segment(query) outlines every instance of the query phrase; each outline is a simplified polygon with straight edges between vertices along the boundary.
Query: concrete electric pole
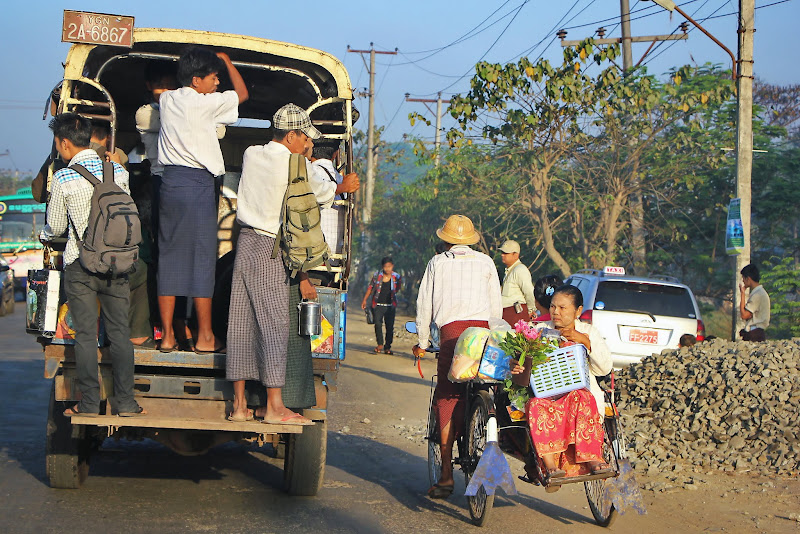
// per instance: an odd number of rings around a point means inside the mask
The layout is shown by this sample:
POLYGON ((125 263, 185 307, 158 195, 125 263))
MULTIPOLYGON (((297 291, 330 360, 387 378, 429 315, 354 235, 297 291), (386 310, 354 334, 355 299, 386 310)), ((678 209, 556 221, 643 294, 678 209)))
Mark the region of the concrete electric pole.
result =
POLYGON ((369 97, 368 119, 366 175, 366 183, 364 199, 364 204, 362 208, 362 219, 365 225, 370 223, 372 210, 376 168, 375 161, 374 122, 375 82, 375 58, 376 54, 396 55, 398 51, 378 51, 374 49, 373 43, 370 43, 370 50, 353 50, 348 46, 347 51, 360 54, 365 63, 364 54, 369 54, 369 65, 366 67, 369 74, 369 91, 367 96, 369 97))
POLYGON ((739 308, 740 293, 738 288, 739 273, 744 266, 751 262, 751 186, 753 142, 752 117, 753 111, 753 72, 754 20, 755 0, 739 0, 738 42, 738 65, 737 88, 738 92, 737 109, 737 132, 736 155, 737 160, 736 193, 740 201, 741 216, 744 238, 743 250, 736 257, 736 269, 734 275, 734 291, 733 306, 736 319, 733 330, 733 339, 736 339, 736 334, 743 326, 743 322, 738 312, 739 308))
POLYGON ((406 92, 405 99, 408 102, 416 102, 423 103, 430 112, 433 113, 427 104, 430 103, 437 103, 435 116, 436 116, 435 126, 436 130, 435 135, 435 166, 438 167, 440 163, 441 130, 442 108, 442 103, 441 92, 439 92, 436 99, 432 99, 410 98, 410 94, 406 92))

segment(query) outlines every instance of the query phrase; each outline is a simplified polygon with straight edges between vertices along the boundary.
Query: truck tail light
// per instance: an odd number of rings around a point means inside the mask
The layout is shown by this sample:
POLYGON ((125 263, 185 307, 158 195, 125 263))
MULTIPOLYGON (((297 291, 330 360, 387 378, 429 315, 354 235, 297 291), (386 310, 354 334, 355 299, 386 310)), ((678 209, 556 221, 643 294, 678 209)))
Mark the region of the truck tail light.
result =
POLYGON ((704 324, 702 320, 698 319, 697 322, 697 328, 696 337, 697 341, 702 341, 704 340, 706 335, 705 328, 704 324))
POLYGON ((586 310, 580 315, 579 319, 583 322, 590 324, 592 323, 592 310, 586 310))

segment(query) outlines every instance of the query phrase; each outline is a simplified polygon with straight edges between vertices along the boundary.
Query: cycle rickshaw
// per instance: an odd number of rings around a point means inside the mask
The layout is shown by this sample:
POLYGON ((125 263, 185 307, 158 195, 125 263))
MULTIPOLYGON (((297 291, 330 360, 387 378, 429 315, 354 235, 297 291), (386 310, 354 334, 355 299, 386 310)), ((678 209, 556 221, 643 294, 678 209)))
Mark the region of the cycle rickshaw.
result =
MULTIPOLYGON (((465 424, 454 445, 453 462, 464 473, 466 485, 470 482, 487 444, 487 424, 491 417, 497 417, 500 439, 498 444, 504 453, 524 462, 526 475, 517 477, 522 481, 553 491, 563 485, 583 482, 589 506, 596 523, 607 528, 614 520, 618 512, 607 489, 608 479, 619 476, 621 469, 620 464, 626 457, 626 446, 614 392, 614 377, 612 372, 610 376, 610 389, 604 389, 606 401, 603 425, 604 435, 603 454, 604 460, 612 469, 611 473, 595 474, 567 477, 550 478, 532 440, 527 421, 512 422, 506 412, 502 390, 503 383, 495 380, 474 379, 466 382, 465 424)), ((433 406, 433 393, 437 378, 434 374, 431 379, 431 389, 426 438, 428 445, 428 472, 430 485, 437 483, 441 472, 440 443, 436 412, 433 406)), ((488 495, 482 485, 475 496, 467 496, 469 511, 473 523, 479 527, 486 524, 494 503, 494 495, 488 495)), ((416 325, 410 321, 405 327, 409 332, 416 333, 416 325)), ((438 348, 434 346, 426 350, 438 356, 438 348)))

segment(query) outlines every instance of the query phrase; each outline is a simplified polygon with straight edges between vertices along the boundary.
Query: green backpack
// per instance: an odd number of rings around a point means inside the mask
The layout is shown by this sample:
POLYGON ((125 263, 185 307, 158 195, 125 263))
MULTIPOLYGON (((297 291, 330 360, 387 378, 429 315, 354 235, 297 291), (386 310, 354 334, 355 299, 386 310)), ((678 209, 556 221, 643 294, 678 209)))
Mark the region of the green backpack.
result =
POLYGON ((305 157, 301 154, 292 154, 289 161, 288 185, 282 207, 282 221, 272 253, 272 259, 277 258, 279 247, 282 253, 284 263, 294 278, 298 272, 305 272, 324 263, 330 270, 329 259, 329 247, 325 241, 321 227, 321 215, 318 203, 308 179, 305 157))

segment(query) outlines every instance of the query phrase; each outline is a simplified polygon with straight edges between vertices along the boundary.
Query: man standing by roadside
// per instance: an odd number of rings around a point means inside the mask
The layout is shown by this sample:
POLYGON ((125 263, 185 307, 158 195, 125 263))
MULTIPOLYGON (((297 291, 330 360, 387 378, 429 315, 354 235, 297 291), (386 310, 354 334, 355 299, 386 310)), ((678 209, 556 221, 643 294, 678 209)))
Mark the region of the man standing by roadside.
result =
POLYGON ((531 311, 536 309, 535 305, 534 288, 530 271, 519 259, 520 255, 520 244, 513 240, 507 240, 500 248, 502 262, 506 267, 502 290, 503 319, 512 326, 520 320, 529 321, 531 317, 531 311))
POLYGON ((739 332, 744 341, 766 341, 765 329, 769 326, 770 316, 770 298, 766 291, 760 283, 760 274, 758 268, 753 264, 748 264, 741 270, 742 282, 740 286, 740 316, 745 322, 745 327, 739 332), (746 292, 749 288, 749 297, 746 298, 746 292))
MULTIPOLYGON (((112 414, 123 416, 142 415, 146 413, 134 399, 134 357, 128 321, 130 288, 127 276, 100 275, 87 270, 80 264, 78 242, 87 228, 94 186, 71 167, 80 164, 99 180, 103 181, 103 161, 90 146, 92 128, 89 120, 72 113, 64 113, 55 117, 49 125, 54 135, 56 148, 60 157, 70 165, 54 174, 47 214, 47 222, 40 237, 43 242, 49 242, 69 229, 67 246, 64 255, 64 285, 75 329, 75 354, 78 385, 82 395, 81 401, 63 412, 65 416, 82 415, 98 415, 101 401, 97 359, 98 299, 100 303, 112 360, 113 381, 112 414)), ((119 163, 113 163, 114 181, 124 192, 129 192, 128 173, 119 163)))
POLYGON ((435 234, 447 244, 448 250, 433 257, 428 264, 418 292, 416 325, 419 343, 412 348, 415 357, 422 358, 430 338, 430 325, 432 321, 440 328, 440 350, 437 365, 437 382, 434 394, 434 403, 440 432, 442 469, 438 482, 428 490, 429 497, 436 499, 446 499, 452 494, 454 486, 452 463, 452 449, 455 438, 463 427, 466 389, 466 384, 449 382, 447 376, 454 354, 456 342, 463 331, 469 327, 489 327, 489 318, 499 318, 502 312, 499 279, 494 262, 490 257, 471 248, 480 238, 469 218, 462 215, 452 215, 435 234))

